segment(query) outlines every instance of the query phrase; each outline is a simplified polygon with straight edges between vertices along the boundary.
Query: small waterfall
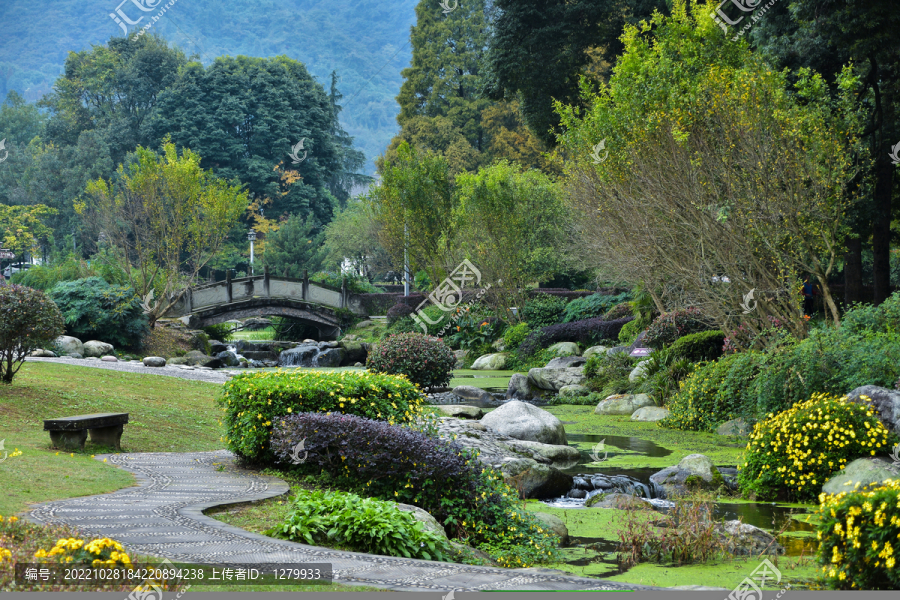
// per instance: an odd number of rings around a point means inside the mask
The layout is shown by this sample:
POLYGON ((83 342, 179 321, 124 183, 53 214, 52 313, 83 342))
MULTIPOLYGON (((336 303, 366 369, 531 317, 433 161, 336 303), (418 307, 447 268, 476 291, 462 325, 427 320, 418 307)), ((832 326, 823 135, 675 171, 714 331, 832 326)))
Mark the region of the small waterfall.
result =
POLYGON ((588 499, 598 494, 615 493, 627 494, 644 499, 657 506, 664 506, 671 504, 665 500, 666 495, 662 487, 652 482, 646 483, 628 475, 604 475, 600 473, 595 474, 577 475, 573 477, 573 488, 565 496, 545 501, 548 505, 564 508, 572 508, 583 507, 588 499))
POLYGON ((335 367, 339 366, 344 356, 344 351, 333 342, 325 342, 311 343, 307 342, 291 349, 281 352, 279 359, 280 365, 284 367, 335 367))

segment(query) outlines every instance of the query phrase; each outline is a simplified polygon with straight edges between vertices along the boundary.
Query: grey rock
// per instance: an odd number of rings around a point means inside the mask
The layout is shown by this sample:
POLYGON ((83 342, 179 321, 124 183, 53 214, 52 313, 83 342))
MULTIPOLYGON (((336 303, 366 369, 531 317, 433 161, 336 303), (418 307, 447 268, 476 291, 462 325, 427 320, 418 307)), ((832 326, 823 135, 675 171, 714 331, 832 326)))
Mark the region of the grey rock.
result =
POLYGON ((719 425, 716 429, 716 433, 720 435, 740 437, 744 438, 748 437, 753 428, 742 418, 732 419, 719 425))
POLYGON ((560 537, 560 545, 564 545, 567 544, 569 537, 569 532, 563 520, 556 516, 548 513, 540 512, 535 512, 531 514, 536 518, 551 531, 560 537))
POLYGON ((565 356, 561 357, 557 357, 550 360, 544 368, 561 368, 580 367, 586 364, 587 360, 586 358, 578 356, 565 356))
POLYGON ((145 357, 142 361, 143 365, 147 367, 160 368, 166 366, 166 359, 161 357, 145 357))
POLYGON ((334 341, 321 341, 317 344, 320 349, 339 348, 339 343, 334 341))
POLYGON ((595 355, 605 354, 608 349, 609 348, 605 346, 599 345, 588 348, 583 354, 583 358, 588 359, 595 355))
POLYGON ((569 498, 582 499, 587 497, 587 491, 580 489, 571 489, 565 496, 569 498))
POLYGON ((748 555, 759 556, 764 552, 772 555, 785 553, 785 548, 779 544, 771 534, 757 527, 742 522, 737 520, 723 522, 717 529, 717 536, 725 542, 730 552, 736 555, 748 555))
POLYGON ((631 348, 628 346, 618 346, 610 348, 606 351, 607 356, 612 356, 619 353, 628 351, 629 353, 631 348))
POLYGON ((887 460, 877 457, 871 458, 860 458, 849 463, 839 472, 830 478, 822 487, 823 493, 834 495, 844 492, 854 491, 858 483, 860 488, 870 484, 879 483, 887 479, 900 479, 900 465, 893 464, 887 460))
POLYGON ((484 355, 475 360, 471 368, 474 370, 502 370, 506 368, 508 358, 508 354, 504 353, 497 353, 493 354, 484 355))
POLYGON ((592 484, 585 478, 577 476, 573 478, 573 484, 574 488, 583 490, 587 491, 591 491, 593 488, 592 484))
POLYGON ((95 340, 90 340, 90 341, 83 343, 84 349, 83 355, 86 357, 94 357, 98 358, 107 355, 113 351, 114 347, 110 344, 95 340))
POLYGON ((248 360, 269 361, 278 362, 279 355, 272 351, 245 351, 240 354, 248 360))
POLYGON ((453 388, 452 392, 457 396, 465 400, 469 400, 485 402, 490 402, 494 400, 491 394, 480 388, 464 385, 453 388))
POLYGON ((343 360, 343 350, 340 348, 327 348, 317 356, 315 362, 316 362, 315 366, 320 367, 339 367, 343 360))
POLYGON ((167 365, 175 365, 188 366, 188 359, 184 357, 177 357, 173 358, 167 359, 167 365))
POLYGON ((222 342, 214 340, 210 340, 209 345, 210 343, 210 351, 212 355, 216 355, 222 352, 228 351, 228 345, 222 342))
POLYGON ((417 521, 422 523, 425 530, 435 533, 444 538, 447 538, 446 532, 443 526, 429 513, 423 509, 415 506, 401 503, 397 503, 397 508, 402 511, 411 513, 417 521))
POLYGON ((541 396, 542 391, 532 386, 529 382, 528 378, 524 375, 517 373, 511 376, 506 395, 506 399, 527 400, 532 400, 541 396))
POLYGON ((346 335, 346 337, 338 343, 343 352, 343 363, 348 364, 359 362, 365 362, 368 354, 367 348, 365 343, 355 340, 348 340, 346 335))
POLYGON ((516 439, 559 445, 567 445, 564 427, 557 417, 548 412, 530 404, 524 402, 513 400, 494 410, 480 420, 483 425, 500 433, 516 439))
POLYGON ((900 434, 900 391, 880 387, 872 385, 867 385, 852 390, 848 395, 848 399, 853 402, 864 403, 872 407, 885 427, 896 434, 900 434), (861 399, 861 395, 870 398, 867 402, 861 399))
POLYGON ((557 368, 534 368, 529 370, 528 377, 529 384, 540 389, 558 392, 564 387, 570 385, 583 385, 586 380, 583 367, 557 368))
POLYGON ((231 351, 226 351, 218 354, 214 357, 221 362, 224 367, 235 367, 240 365, 240 361, 235 353, 231 351))
POLYGON ((69 359, 70 358, 77 359, 82 359, 84 358, 82 354, 75 352, 68 354, 69 359))
POLYGON ((569 385, 563 387, 559 392, 559 396, 564 397, 579 397, 588 395, 592 392, 588 387, 581 385, 569 385))
POLYGON ((578 463, 581 456, 579 450, 571 446, 565 445, 547 444, 538 442, 512 439, 501 443, 504 446, 517 453, 530 454, 532 458, 543 457, 556 465, 562 463, 573 466, 578 463))
POLYGON ((471 406, 461 405, 438 405, 436 407, 437 411, 447 416, 451 417, 473 419, 480 419, 484 413, 480 408, 471 406))
POLYGON ((364 367, 364 364, 359 362, 358 362, 353 365, 355 367, 364 367))
POLYGON ((84 344, 77 338, 69 336, 61 336, 54 340, 62 355, 70 355, 76 353, 84 357, 84 344))
POLYGON ((592 477, 590 481, 591 485, 593 489, 607 489, 615 487, 613 483, 603 477, 592 477))
POLYGON ((258 345, 252 342, 245 340, 239 340, 235 345, 235 349, 237 354, 243 354, 247 351, 254 352, 262 350, 258 345))
POLYGON ((641 360, 629 374, 629 381, 633 383, 638 381, 644 377, 645 377, 650 361, 648 360, 641 360))
POLYGON ((57 357, 56 353, 48 350, 40 349, 36 349, 28 355, 34 357, 54 358, 57 357))
POLYGON ((663 488, 667 497, 678 496, 688 493, 692 488, 711 489, 717 489, 725 483, 721 474, 709 458, 701 454, 692 454, 685 457, 674 467, 669 467, 651 475, 650 481, 663 488))
POLYGON ((118 359, 114 356, 102 356, 100 360, 104 362, 109 362, 113 363, 118 362, 118 359))
POLYGON ((503 464, 500 470, 506 482, 521 493, 524 498, 545 498, 556 497, 566 494, 571 487, 572 477, 553 467, 545 464, 541 464, 531 459, 521 458, 512 460, 503 464))
POLYGON ((669 409, 663 407, 651 406, 647 406, 637 409, 631 416, 631 420, 634 421, 651 422, 660 421, 666 418, 670 415, 669 409))
POLYGON ((611 396, 599 403, 595 409, 595 414, 608 415, 632 415, 636 411, 641 408, 655 405, 651 398, 646 394, 637 394, 633 395, 621 394, 611 396))
POLYGON ((654 510, 653 506, 640 498, 632 495, 620 493, 601 493, 590 496, 585 503, 585 508, 621 509, 619 510, 654 510))
POLYGON ((576 356, 580 355, 580 350, 577 343, 572 342, 559 342, 552 345, 548 348, 549 351, 561 357, 572 356, 576 356))

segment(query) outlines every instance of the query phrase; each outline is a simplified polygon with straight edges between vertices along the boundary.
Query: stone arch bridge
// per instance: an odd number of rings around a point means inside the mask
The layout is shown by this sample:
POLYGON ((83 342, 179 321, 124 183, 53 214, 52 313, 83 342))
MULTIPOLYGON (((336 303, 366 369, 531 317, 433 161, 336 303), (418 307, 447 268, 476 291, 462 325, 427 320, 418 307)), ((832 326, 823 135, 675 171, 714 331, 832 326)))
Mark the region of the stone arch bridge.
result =
POLYGON ((362 303, 358 297, 348 292, 345 286, 339 289, 323 284, 310 282, 307 274, 301 279, 280 278, 272 277, 267 272, 261 276, 246 277, 232 280, 229 273, 225 281, 188 288, 180 301, 166 313, 164 317, 180 319, 191 328, 200 328, 234 319, 242 319, 257 316, 281 316, 294 318, 307 323, 318 329, 321 339, 334 339, 339 335, 342 321, 341 314, 348 311, 361 316, 367 315, 362 303))

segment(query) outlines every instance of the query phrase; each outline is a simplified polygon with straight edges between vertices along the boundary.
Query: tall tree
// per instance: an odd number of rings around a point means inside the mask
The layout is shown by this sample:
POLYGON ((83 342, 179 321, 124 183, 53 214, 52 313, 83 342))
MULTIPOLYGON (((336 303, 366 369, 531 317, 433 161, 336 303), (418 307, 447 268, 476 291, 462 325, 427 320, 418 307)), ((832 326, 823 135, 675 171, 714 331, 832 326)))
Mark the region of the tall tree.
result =
POLYGON ((370 183, 373 178, 360 173, 366 163, 366 158, 363 152, 353 147, 353 138, 342 128, 339 117, 343 108, 339 103, 343 97, 338 88, 338 78, 337 73, 333 71, 328 95, 332 114, 332 135, 339 151, 339 169, 332 173, 328 183, 328 187, 331 194, 336 199, 341 210, 345 208, 354 188, 370 183))

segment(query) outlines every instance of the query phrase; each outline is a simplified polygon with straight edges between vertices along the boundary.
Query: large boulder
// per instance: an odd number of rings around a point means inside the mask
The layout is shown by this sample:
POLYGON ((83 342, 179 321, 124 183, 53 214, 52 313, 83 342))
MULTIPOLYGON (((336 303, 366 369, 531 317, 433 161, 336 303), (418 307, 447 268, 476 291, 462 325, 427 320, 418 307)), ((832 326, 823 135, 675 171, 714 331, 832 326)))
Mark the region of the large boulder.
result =
POLYGON ((105 362, 109 362, 113 363, 118 362, 118 359, 114 356, 108 355, 110 356, 105 356, 101 357, 101 361, 105 362))
POLYGON ((567 493, 571 487, 572 477, 553 467, 545 464, 541 464, 532 459, 521 458, 511 460, 503 464, 500 470, 505 482, 518 491, 525 498, 548 498, 561 496, 567 493))
POLYGON ((57 357, 56 353, 48 350, 40 349, 36 349, 29 354, 30 357, 53 358, 57 357))
POLYGON ((98 358, 111 353, 114 349, 113 345, 103 342, 95 340, 91 340, 83 344, 84 350, 83 355, 86 357, 94 357, 98 358))
POLYGON ((508 353, 496 353, 492 354, 484 355, 475 360, 475 361, 471 367, 474 370, 502 370, 506 368, 508 360, 508 353))
POLYGON ((581 367, 585 365, 588 359, 578 356, 565 356, 563 357, 557 357, 550 360, 544 368, 564 368, 581 367))
POLYGON ((633 383, 646 376, 650 361, 648 360, 644 360, 639 362, 629 374, 629 381, 633 383))
POLYGON ((611 493, 601 493, 592 495, 585 501, 585 508, 596 508, 630 510, 653 510, 654 508, 651 504, 634 495, 616 492, 611 493))
POLYGON ((631 421, 652 422, 661 421, 670 415, 669 409, 663 407, 651 406, 645 406, 635 411, 631 416, 631 421))
POLYGON ((605 354, 608 349, 609 348, 605 346, 600 345, 596 346, 593 346, 585 350, 583 354, 583 358, 588 359, 595 355, 600 355, 605 354))
POLYGON ((227 350, 216 355, 215 358, 221 362, 223 366, 228 367, 236 367, 240 365, 240 362, 237 356, 234 352, 227 350))
POLYGON ((472 406, 460 405, 437 405, 435 407, 438 412, 446 416, 459 418, 474 419, 480 419, 484 413, 480 408, 472 406))
POLYGON ((365 363, 368 353, 367 344, 363 342, 355 340, 349 340, 346 338, 339 342, 339 346, 343 351, 343 358, 342 360, 344 364, 353 364, 357 362, 365 363))
POLYGON ((776 541, 774 536, 766 531, 752 525, 744 523, 738 520, 731 520, 720 524, 717 528, 716 535, 725 543, 731 554, 738 555, 749 555, 758 556, 763 553, 775 555, 785 553, 785 548, 776 541))
POLYGON ((822 488, 823 493, 834 495, 844 492, 849 492, 854 490, 858 483, 860 488, 875 483, 879 483, 887 479, 897 480, 900 476, 900 465, 894 464, 881 458, 861 458, 851 462, 824 484, 822 488))
POLYGON ((580 451, 576 448, 566 445, 545 444, 539 442, 520 440, 511 440, 504 442, 504 445, 513 450, 522 454, 529 454, 532 458, 537 459, 540 457, 554 464, 561 463, 565 463, 575 467, 581 457, 580 451))
POLYGON ((595 409, 595 414, 606 415, 631 415, 639 409, 645 407, 656 406, 648 394, 635 394, 633 395, 621 394, 611 396, 600 402, 595 409))
POLYGON ((344 353, 343 349, 339 348, 327 348, 319 353, 315 360, 315 366, 320 367, 337 367, 341 365, 343 361, 344 353))
POLYGON ((533 386, 545 390, 557 392, 567 385, 583 385, 586 379, 583 372, 583 367, 555 368, 545 368, 533 368, 529 370, 528 377, 528 382, 533 386))
POLYGON ((717 489, 725 483, 724 479, 710 459, 703 454, 692 454, 685 457, 674 467, 669 467, 651 475, 650 481, 663 489, 668 497, 683 495, 694 489, 717 489))
POLYGON ((552 345, 547 350, 559 357, 576 356, 580 355, 580 350, 577 343, 572 342, 559 342, 552 345))
POLYGON ((529 383, 527 376, 517 373, 511 376, 506 394, 506 399, 527 400, 532 400, 541 397, 542 393, 540 389, 536 388, 529 383))
POLYGON ((753 429, 746 420, 742 418, 737 418, 725 422, 719 425, 716 429, 716 433, 720 435, 740 437, 747 438, 753 429))
POLYGON ((537 518, 545 527, 560 537, 560 545, 565 545, 568 541, 569 535, 568 530, 563 520, 556 516, 548 513, 540 512, 534 512, 533 516, 537 518))
POLYGON ((415 506, 401 503, 397 503, 397 508, 401 511, 411 513, 414 518, 423 524, 424 530, 433 532, 444 538, 447 538, 446 532, 443 526, 429 513, 423 509, 415 506))
MULTIPOLYGON (((228 345, 220 341, 216 340, 210 340, 209 345, 211 355, 215 355, 224 352, 228 351, 228 345)), ((242 355, 244 353, 239 351, 242 355)))
POLYGON ((506 403, 483 417, 480 421, 484 426, 504 435, 517 439, 557 445, 567 445, 565 430, 560 420, 549 412, 527 403, 514 400, 506 403))
POLYGON ((897 434, 900 434, 900 391, 893 390, 872 385, 866 385, 853 390, 847 395, 851 402, 864 403, 872 407, 885 427, 897 434), (869 398, 867 402, 860 397, 865 396, 869 398))
POLYGON ((580 397, 589 395, 591 391, 588 387, 581 385, 569 385, 563 387, 559 392, 559 396, 563 398, 569 398, 580 397))
MULTIPOLYGON (((244 354, 248 351, 253 352, 260 351, 262 348, 256 344, 250 341, 246 340, 239 340, 235 345, 235 349, 237 354, 244 354)), ((218 354, 215 351, 214 354, 218 354)), ((212 341, 210 343, 212 346, 212 341)))
POLYGON ((145 357, 142 361, 143 365, 147 367, 160 368, 166 366, 166 359, 161 357, 145 357))
POLYGON ((472 386, 463 385, 453 388, 452 393, 457 396, 465 400, 489 403, 495 401, 492 395, 483 389, 472 386))
POLYGON ((186 353, 184 357, 187 361, 187 364, 191 366, 196 366, 212 368, 219 368, 222 366, 222 362, 218 358, 206 355, 202 352, 197 350, 193 350, 186 353))
POLYGON ((60 336, 55 341, 56 346, 60 349, 61 355, 70 355, 74 353, 84 356, 84 344, 77 338, 69 336, 60 336))

